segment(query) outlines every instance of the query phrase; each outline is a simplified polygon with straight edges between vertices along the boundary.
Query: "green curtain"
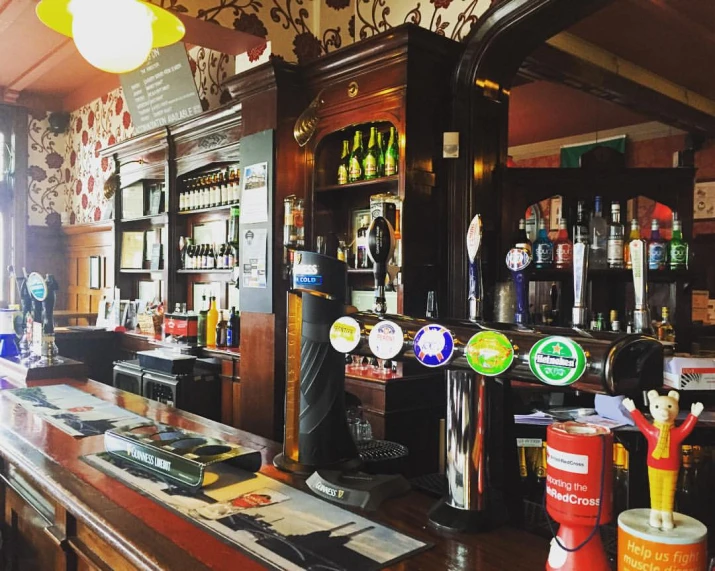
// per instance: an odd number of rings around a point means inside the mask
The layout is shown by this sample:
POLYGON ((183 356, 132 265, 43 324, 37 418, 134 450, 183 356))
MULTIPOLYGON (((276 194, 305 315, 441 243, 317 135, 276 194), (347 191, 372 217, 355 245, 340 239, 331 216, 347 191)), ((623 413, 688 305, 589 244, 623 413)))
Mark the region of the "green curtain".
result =
POLYGON ((560 148, 560 166, 563 168, 576 168, 580 167, 580 156, 598 146, 604 146, 612 148, 625 155, 626 135, 623 135, 603 140, 580 144, 564 146, 560 148))

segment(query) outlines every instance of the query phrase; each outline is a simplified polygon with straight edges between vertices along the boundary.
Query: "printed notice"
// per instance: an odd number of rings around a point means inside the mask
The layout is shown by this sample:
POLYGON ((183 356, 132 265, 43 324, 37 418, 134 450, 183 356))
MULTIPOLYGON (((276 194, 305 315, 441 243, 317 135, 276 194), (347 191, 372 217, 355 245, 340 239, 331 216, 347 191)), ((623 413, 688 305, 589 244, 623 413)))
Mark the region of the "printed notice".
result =
POLYGON ((251 288, 267 288, 266 275, 267 243, 267 229, 262 228, 243 229, 242 236, 241 255, 242 277, 242 287, 251 288))
POLYGON ((138 69, 120 76, 120 80, 136 132, 140 133, 177 122, 198 114, 203 110, 197 92, 184 44, 180 42, 169 46, 153 49, 144 64, 138 69))
POLYGON ((242 193, 240 202, 241 206, 241 223, 244 224, 267 222, 268 218, 268 202, 267 169, 267 162, 246 166, 244 173, 242 193))

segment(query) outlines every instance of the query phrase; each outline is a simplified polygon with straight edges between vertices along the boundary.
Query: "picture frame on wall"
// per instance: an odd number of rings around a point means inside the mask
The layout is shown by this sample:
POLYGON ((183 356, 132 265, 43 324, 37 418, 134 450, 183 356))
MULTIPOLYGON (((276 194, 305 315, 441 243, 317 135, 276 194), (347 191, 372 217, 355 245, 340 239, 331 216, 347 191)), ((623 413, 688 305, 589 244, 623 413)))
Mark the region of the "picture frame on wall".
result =
POLYGON ((128 186, 121 189, 122 209, 121 216, 123 220, 127 220, 144 217, 145 213, 145 200, 146 196, 143 181, 128 186))
POLYGON ((120 268, 125 269, 143 269, 145 238, 145 233, 142 231, 124 231, 122 234, 122 247, 120 264, 120 268))
POLYGON ((694 189, 694 197, 693 206, 694 210, 693 215, 694 220, 700 220, 715 219, 715 180, 709 180, 696 182, 694 189))
POLYGON ((163 212, 164 194, 163 183, 156 183, 150 186, 149 185, 148 214, 151 215, 157 215, 163 212))
POLYGON ((89 289, 101 289, 101 256, 90 256, 89 261, 89 289))

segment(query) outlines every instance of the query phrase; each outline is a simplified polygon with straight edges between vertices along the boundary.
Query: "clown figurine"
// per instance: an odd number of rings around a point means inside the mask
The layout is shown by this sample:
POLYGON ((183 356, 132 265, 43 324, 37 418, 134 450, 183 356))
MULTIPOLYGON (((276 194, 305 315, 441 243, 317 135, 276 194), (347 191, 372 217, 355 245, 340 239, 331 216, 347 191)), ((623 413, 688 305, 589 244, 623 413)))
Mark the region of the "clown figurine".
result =
POLYGON ((633 401, 627 398, 623 400, 623 405, 630 413, 636 425, 646 438, 648 445, 647 463, 650 489, 651 507, 649 523, 652 527, 670 530, 674 529, 673 512, 674 497, 680 464, 680 444, 687 438, 694 428, 698 417, 703 411, 703 403, 694 403, 691 407, 691 412, 683 424, 675 428, 674 423, 679 411, 679 392, 671 391, 665 396, 660 395, 653 389, 647 393, 650 412, 655 422, 651 425, 647 422, 641 412, 637 410, 633 401))

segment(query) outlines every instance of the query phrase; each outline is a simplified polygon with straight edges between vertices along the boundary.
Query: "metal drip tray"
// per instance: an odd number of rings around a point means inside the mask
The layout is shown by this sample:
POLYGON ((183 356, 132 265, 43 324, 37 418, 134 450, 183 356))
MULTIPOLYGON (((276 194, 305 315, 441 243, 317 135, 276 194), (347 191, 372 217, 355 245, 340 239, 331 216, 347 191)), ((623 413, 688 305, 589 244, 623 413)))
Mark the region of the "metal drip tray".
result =
POLYGON ((407 457, 409 453, 407 447, 395 442, 379 440, 358 441, 357 446, 360 458, 366 463, 393 460, 399 459, 407 457))

